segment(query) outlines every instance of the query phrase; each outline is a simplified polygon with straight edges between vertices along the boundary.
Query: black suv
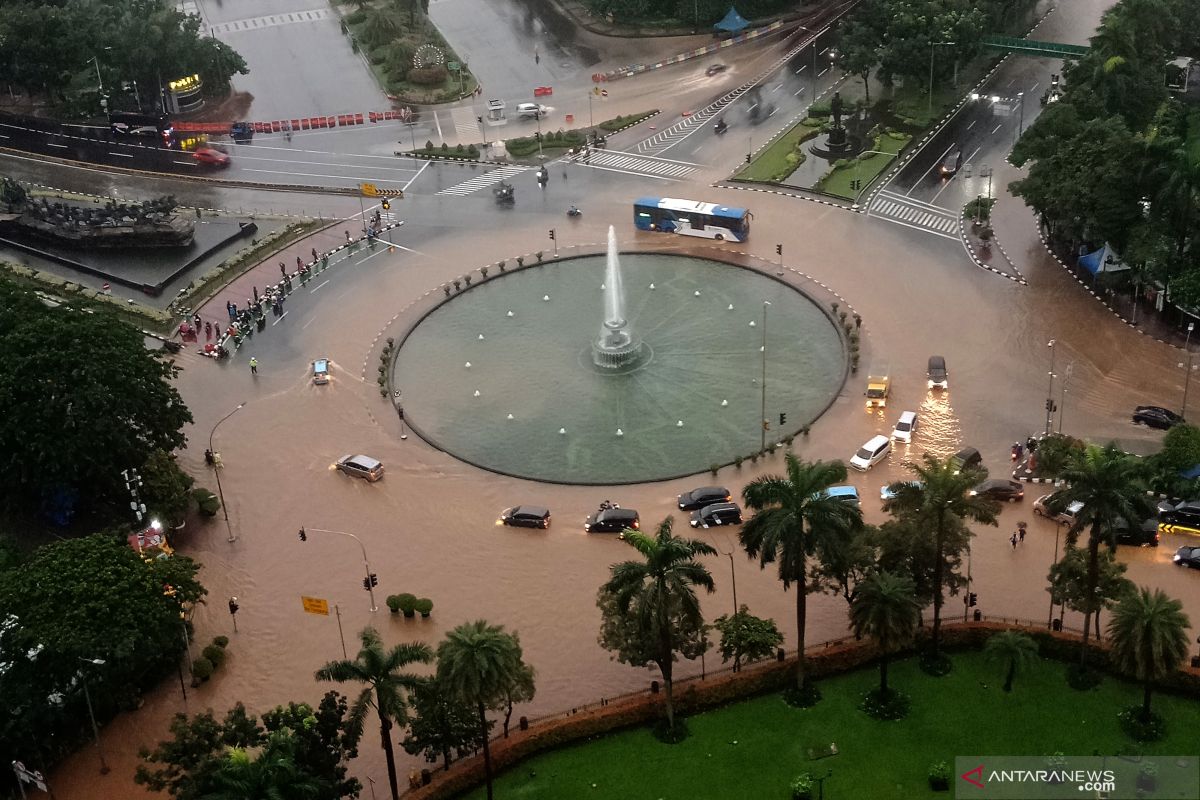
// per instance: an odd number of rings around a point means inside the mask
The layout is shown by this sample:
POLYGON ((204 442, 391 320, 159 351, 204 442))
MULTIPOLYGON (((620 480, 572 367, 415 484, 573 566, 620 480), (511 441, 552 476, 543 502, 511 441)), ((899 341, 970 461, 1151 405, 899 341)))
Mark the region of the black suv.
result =
POLYGON ((547 529, 550 525, 550 510, 544 507, 530 506, 526 505, 505 509, 500 516, 500 521, 507 526, 529 527, 547 529))
POLYGON ((973 447, 966 447, 955 453, 952 459, 955 475, 965 470, 981 467, 982 459, 981 455, 977 449, 973 447))
POLYGON ((1173 557, 1173 562, 1182 567, 1200 569, 1200 547, 1194 546, 1183 546, 1178 549, 1173 557))
POLYGON ((1143 424, 1156 429, 1165 430, 1184 422, 1184 418, 1166 408, 1155 406, 1137 406, 1132 415, 1132 421, 1136 424, 1143 424))
POLYGON ((741 508, 735 503, 726 502, 713 504, 692 512, 690 520, 691 528, 706 528, 720 526, 741 524, 743 520, 741 508))
POLYGON ((625 508, 608 508, 600 510, 586 519, 584 526, 586 532, 594 532, 621 533, 627 528, 638 530, 640 526, 640 520, 637 510, 625 508))
POLYGON ((678 496, 678 509, 683 510, 696 510, 712 504, 730 502, 731 494, 727 488, 715 486, 704 486, 678 496))
POLYGON ((1176 505, 1172 508, 1162 508, 1160 505, 1159 521, 1166 524, 1176 524, 1200 529, 1200 501, 1188 501, 1176 505))

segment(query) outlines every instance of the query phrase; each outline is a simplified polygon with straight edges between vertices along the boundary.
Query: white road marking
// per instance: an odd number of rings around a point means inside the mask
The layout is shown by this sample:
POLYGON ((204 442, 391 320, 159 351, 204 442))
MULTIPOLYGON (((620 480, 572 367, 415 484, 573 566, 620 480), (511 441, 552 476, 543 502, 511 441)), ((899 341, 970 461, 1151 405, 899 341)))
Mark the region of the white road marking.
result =
POLYGON ((939 166, 954 147, 952 143, 931 165, 929 169, 924 172, 920 177, 905 194, 907 198, 925 179, 935 168, 939 166))
MULTIPOLYGON (((248 169, 244 172, 286 175, 301 177, 311 177, 324 178, 345 179, 344 175, 338 175, 314 173, 306 173, 288 172, 280 170, 248 169)), ((380 178, 374 182, 380 183, 399 184, 397 180, 385 178, 380 178)))
POLYGON ((972 162, 974 158, 981 150, 981 146, 976 148, 966 160, 968 163, 972 162))
POLYGON ((133 154, 116 153, 109 151, 108 155, 112 156, 129 158, 133 158, 133 154))
POLYGON ((829 72, 831 68, 827 67, 827 68, 819 72, 817 76, 818 78, 822 77, 825 73, 829 72))
POLYGON ((1031 94, 1040 86, 1040 81, 1036 83, 1027 91, 1031 94))
POLYGON ((64 149, 68 149, 68 145, 59 144, 55 143, 47 143, 46 142, 47 146, 54 147, 56 147, 64 149))
POLYGON ((1000 130, 1004 123, 1000 123, 996 125, 996 127, 992 129, 991 134, 995 134, 996 132, 1000 130))
POLYGON ((310 318, 308 322, 307 322, 302 326, 302 330, 306 329, 313 322, 318 318, 315 314, 314 316, 310 318))
POLYGON ((405 192, 408 188, 419 176, 432 162, 427 160, 423 165, 410 180, 403 185, 402 190, 405 192))
POLYGON ((280 322, 286 317, 289 312, 285 310, 282 315, 278 318, 272 322, 272 327, 280 322))
POLYGON ((802 65, 799 69, 796 70, 794 74, 799 75, 800 73, 806 69, 807 65, 806 63, 806 65, 802 65))
POLYGON ((972 120, 970 124, 967 126, 966 130, 969 130, 976 124, 977 120, 972 120))
POLYGON ((433 116, 437 129, 438 136, 440 141, 439 143, 443 143, 445 142, 443 133, 440 124, 439 114, 435 111, 433 116))
POLYGON ((792 94, 795 98, 804 92, 804 87, 802 87, 792 94))
POLYGON ((330 282, 330 279, 327 279, 312 289, 310 290, 310 294, 314 293, 321 288, 330 282))

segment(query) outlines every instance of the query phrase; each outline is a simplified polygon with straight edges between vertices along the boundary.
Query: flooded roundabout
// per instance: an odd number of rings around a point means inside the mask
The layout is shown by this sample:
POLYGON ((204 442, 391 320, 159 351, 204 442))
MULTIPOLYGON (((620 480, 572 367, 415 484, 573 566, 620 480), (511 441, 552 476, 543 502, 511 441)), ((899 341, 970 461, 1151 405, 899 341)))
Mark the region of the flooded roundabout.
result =
POLYGON ((768 275, 713 260, 666 254, 619 253, 611 227, 607 254, 557 260, 499 273, 455 295, 422 317, 399 343, 392 378, 411 428, 430 443, 466 462, 495 472, 542 481, 609 485, 647 482, 701 472, 762 449, 763 420, 786 422, 770 426, 772 443, 812 423, 836 398, 847 372, 846 348, 832 315, 805 293, 768 275))

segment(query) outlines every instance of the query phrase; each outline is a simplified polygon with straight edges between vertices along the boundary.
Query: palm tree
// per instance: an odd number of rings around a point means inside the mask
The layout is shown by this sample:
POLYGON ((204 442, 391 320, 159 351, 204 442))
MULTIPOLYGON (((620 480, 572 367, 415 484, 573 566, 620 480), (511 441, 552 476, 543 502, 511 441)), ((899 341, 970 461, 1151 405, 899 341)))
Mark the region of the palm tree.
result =
POLYGON ((796 583, 797 664, 796 687, 803 690, 807 684, 805 655, 806 599, 808 591, 807 559, 814 551, 820 538, 844 534, 861 522, 861 509, 827 493, 829 487, 847 480, 846 467, 840 462, 802 462, 791 452, 785 458, 786 475, 758 477, 743 489, 744 503, 757 513, 744 525, 738 537, 749 558, 759 558, 761 568, 772 562, 778 563, 778 575, 785 591, 796 583))
POLYGON ((1116 547, 1115 535, 1120 526, 1139 523, 1152 512, 1141 481, 1141 465, 1111 443, 1104 448, 1092 447, 1074 452, 1061 477, 1069 486, 1055 499, 1055 505, 1064 507, 1073 502, 1081 502, 1082 506, 1068 532, 1068 541, 1073 544, 1085 528, 1089 530, 1087 575, 1083 605, 1084 617, 1083 645, 1080 655, 1080 665, 1085 665, 1091 627, 1091 615, 1098 610, 1099 550, 1101 543, 1106 543, 1111 550, 1116 547))
POLYGON ((698 556, 717 555, 716 548, 700 540, 677 537, 672 534, 673 518, 668 517, 659 524, 655 537, 627 529, 624 535, 626 541, 644 557, 642 561, 630 560, 611 565, 611 579, 602 586, 601 594, 614 598, 617 613, 632 616, 662 674, 668 732, 675 732, 675 718, 673 702, 673 663, 679 643, 679 632, 675 626, 680 623, 692 630, 703 626, 703 618, 694 587, 701 587, 711 593, 716 589, 710 571, 696 560, 698 556))
POLYGON ((211 787, 199 793, 198 800, 315 800, 321 796, 321 784, 296 763, 296 746, 289 733, 279 731, 271 735, 257 759, 252 759, 245 748, 235 747, 230 749, 211 778, 211 787))
POLYGON ((518 635, 505 632, 502 626, 489 625, 484 619, 460 625, 448 633, 445 640, 438 646, 438 680, 454 698, 476 707, 480 726, 479 736, 483 748, 488 800, 493 798, 492 771, 488 732, 487 709, 504 702, 510 689, 521 681, 523 673, 529 669, 524 663, 518 635))
POLYGON ((880 651, 880 699, 886 699, 890 693, 887 681, 887 672, 890 654, 911 643, 915 635, 920 615, 920 604, 916 597, 914 583, 910 578, 894 575, 885 571, 870 574, 860 586, 850 610, 851 624, 856 636, 866 635, 873 639, 880 651))
POLYGON ((331 661, 316 672, 316 679, 342 683, 351 681, 366 684, 361 693, 351 706, 350 717, 351 726, 356 736, 360 735, 368 708, 375 707, 380 719, 381 743, 385 753, 392 796, 393 800, 399 798, 393 747, 390 734, 393 723, 404 724, 407 718, 407 694, 416 687, 420 679, 416 674, 400 671, 406 666, 417 663, 430 663, 433 659, 433 650, 425 643, 403 643, 386 650, 376 629, 367 626, 360 634, 362 647, 355 660, 331 661))
POLYGON ((1011 692, 1015 677, 1018 672, 1032 665, 1037 658, 1038 648, 1036 643, 1028 634, 1014 630, 1010 630, 991 635, 984 646, 985 654, 988 659, 1001 662, 1005 665, 1006 675, 1003 691, 1011 692))
POLYGON ((921 463, 909 466, 916 479, 892 484, 895 495, 891 503, 892 512, 898 516, 910 518, 932 533, 934 538, 933 597, 934 616, 931 635, 931 649, 934 654, 939 653, 940 641, 941 610, 944 600, 946 547, 949 534, 967 520, 996 526, 997 503, 984 497, 972 495, 969 490, 987 477, 986 469, 960 469, 953 458, 938 459, 926 452, 921 463))
POLYGON ((1190 624, 1188 617, 1183 613, 1180 601, 1171 598, 1159 589, 1150 590, 1142 586, 1141 591, 1129 593, 1115 608, 1108 626, 1111 647, 1110 656, 1119 669, 1144 683, 1144 694, 1141 716, 1143 722, 1149 721, 1151 716, 1151 695, 1153 683, 1174 671, 1185 660, 1188 643, 1186 631, 1190 624))

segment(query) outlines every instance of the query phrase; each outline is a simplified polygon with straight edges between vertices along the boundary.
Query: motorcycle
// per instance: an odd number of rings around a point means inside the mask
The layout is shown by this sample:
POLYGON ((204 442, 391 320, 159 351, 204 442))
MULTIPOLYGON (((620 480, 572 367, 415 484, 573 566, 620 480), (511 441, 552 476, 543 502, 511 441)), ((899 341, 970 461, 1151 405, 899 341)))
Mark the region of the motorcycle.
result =
POLYGON ((583 211, 575 206, 571 206, 567 211, 567 217, 578 217, 582 216, 583 211))
POLYGON ((715 133, 720 134, 724 134, 727 130, 728 126, 723 120, 719 120, 714 124, 714 129, 715 133))

